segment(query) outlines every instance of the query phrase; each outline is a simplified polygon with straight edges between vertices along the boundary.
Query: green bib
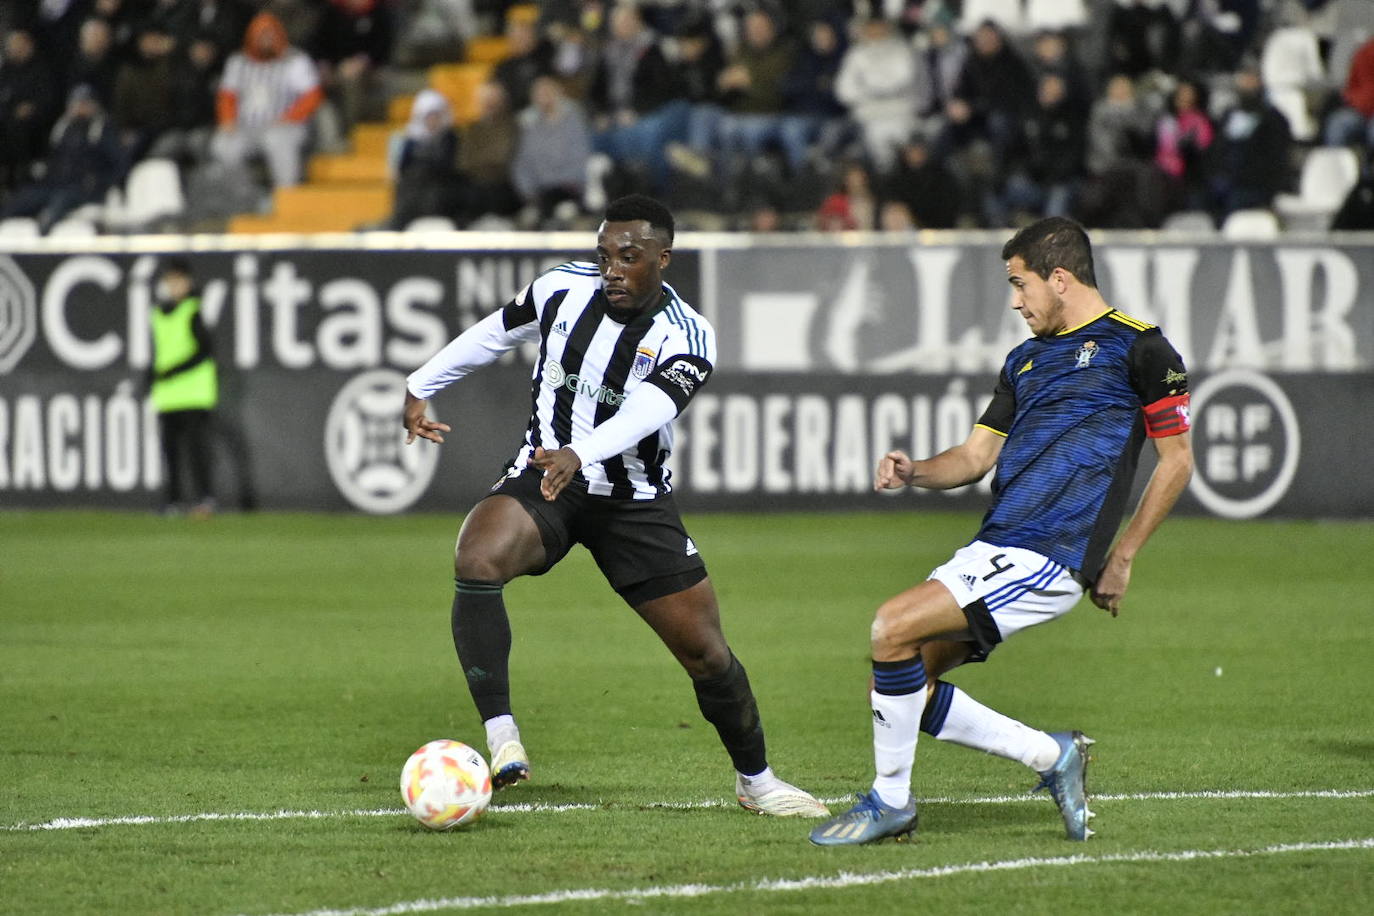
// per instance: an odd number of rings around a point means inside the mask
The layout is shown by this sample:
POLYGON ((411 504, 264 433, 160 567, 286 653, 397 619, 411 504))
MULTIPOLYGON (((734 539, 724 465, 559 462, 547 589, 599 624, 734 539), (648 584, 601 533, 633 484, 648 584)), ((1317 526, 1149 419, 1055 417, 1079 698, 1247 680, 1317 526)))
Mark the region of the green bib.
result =
MULTIPOLYGON (((150 320, 154 347, 153 373, 158 374, 191 358, 197 351, 198 346, 191 324, 201 308, 197 297, 187 297, 169 312, 159 308, 152 309, 150 320)), ((155 379, 150 393, 155 407, 159 413, 198 409, 209 410, 216 406, 218 398, 217 369, 212 357, 166 379, 155 379)))

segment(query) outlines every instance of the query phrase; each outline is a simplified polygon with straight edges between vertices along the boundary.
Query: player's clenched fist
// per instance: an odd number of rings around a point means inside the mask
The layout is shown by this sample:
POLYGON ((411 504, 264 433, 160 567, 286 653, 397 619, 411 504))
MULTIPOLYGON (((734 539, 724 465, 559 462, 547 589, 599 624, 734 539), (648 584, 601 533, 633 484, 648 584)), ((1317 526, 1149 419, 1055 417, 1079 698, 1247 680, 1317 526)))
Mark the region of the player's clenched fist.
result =
POLYGON ((875 490, 898 489, 909 485, 913 474, 913 460, 905 453, 899 450, 889 452, 880 460, 875 477, 875 490))

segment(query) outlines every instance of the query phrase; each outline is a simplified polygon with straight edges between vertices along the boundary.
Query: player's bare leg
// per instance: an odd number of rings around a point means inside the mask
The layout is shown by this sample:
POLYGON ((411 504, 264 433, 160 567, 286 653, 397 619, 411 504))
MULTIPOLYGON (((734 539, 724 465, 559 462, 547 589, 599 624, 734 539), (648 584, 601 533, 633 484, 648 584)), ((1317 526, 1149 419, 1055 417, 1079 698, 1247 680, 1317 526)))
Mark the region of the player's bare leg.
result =
POLYGON ((756 702, 744 668, 732 653, 721 630, 717 597, 708 578, 685 589, 640 603, 634 609, 651 626, 692 679, 701 713, 716 729, 737 770, 736 793, 741 806, 757 813, 781 816, 823 817, 830 812, 815 797, 779 779, 767 764, 764 734, 756 702))
POLYGON ((508 666, 512 634, 502 595, 503 586, 514 577, 539 570, 545 561, 545 551, 537 524, 515 498, 494 494, 478 503, 463 522, 455 550, 455 592, 451 621, 455 645, 473 700, 486 727, 494 787, 499 789, 529 778, 530 765, 511 712, 508 666))

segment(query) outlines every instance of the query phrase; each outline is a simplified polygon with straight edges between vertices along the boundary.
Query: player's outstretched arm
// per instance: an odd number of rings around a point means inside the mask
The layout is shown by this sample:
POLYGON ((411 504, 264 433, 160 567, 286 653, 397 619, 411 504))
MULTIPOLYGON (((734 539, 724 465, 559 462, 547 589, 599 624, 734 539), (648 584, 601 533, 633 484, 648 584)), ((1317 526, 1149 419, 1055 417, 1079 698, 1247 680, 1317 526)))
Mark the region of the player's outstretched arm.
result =
POLYGON ((906 486, 915 486, 930 489, 950 489, 978 481, 994 466, 1002 447, 1003 437, 981 426, 974 428, 966 441, 929 459, 914 461, 902 451, 889 452, 880 460, 875 476, 875 490, 896 489, 906 486))
POLYGON ((1109 554, 1091 593, 1091 599, 1094 604, 1116 616, 1129 583, 1133 561, 1139 551, 1168 514, 1190 479, 1194 467, 1189 433, 1185 433, 1154 439, 1158 462, 1131 520, 1109 554))
POLYGON ((451 427, 446 424, 429 420, 425 414, 428 400, 420 399, 407 390, 403 415, 403 423, 407 432, 406 445, 412 444, 417 437, 428 439, 436 443, 444 443, 442 433, 451 431, 451 427))

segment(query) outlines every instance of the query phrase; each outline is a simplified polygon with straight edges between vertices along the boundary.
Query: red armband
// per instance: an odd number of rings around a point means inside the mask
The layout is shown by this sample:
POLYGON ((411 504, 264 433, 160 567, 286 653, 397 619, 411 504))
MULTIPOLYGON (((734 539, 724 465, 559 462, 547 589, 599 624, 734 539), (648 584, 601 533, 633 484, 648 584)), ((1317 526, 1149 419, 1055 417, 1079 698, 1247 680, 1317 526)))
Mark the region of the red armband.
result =
POLYGON ((1180 434, 1189 431, 1191 427, 1189 411, 1189 393, 1167 396, 1143 407, 1147 435, 1152 438, 1162 438, 1180 434))

